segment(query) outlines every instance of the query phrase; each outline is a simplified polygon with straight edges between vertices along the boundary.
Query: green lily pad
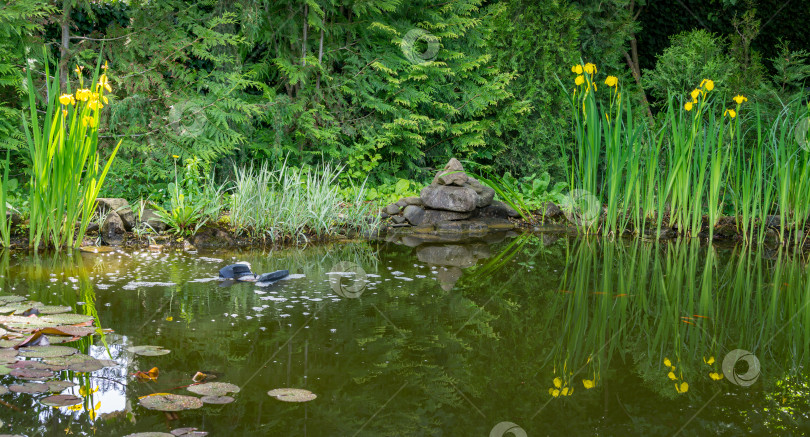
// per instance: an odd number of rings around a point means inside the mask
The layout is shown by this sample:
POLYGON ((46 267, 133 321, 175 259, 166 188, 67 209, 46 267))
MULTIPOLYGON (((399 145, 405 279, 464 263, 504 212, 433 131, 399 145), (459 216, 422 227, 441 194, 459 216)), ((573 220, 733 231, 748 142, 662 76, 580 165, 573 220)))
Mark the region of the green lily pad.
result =
POLYGON ((318 396, 307 390, 291 388, 280 388, 269 391, 268 395, 285 402, 307 402, 315 399, 318 396))
POLYGON ((40 317, 28 317, 10 315, 6 316, 0 316, 0 324, 4 325, 6 329, 16 331, 27 331, 64 324, 72 324, 79 323, 81 322, 65 323, 59 323, 48 320, 51 317, 67 316, 65 315, 55 315, 40 317))
POLYGON ((72 347, 64 346, 34 346, 32 347, 20 348, 18 352, 20 356, 32 358, 49 358, 66 356, 78 353, 78 350, 72 347))
POLYGON ((0 365, 0 375, 8 375, 13 369, 4 365, 0 365))
POLYGON ((22 384, 14 384, 9 386, 8 389, 13 392, 18 393, 28 393, 32 394, 39 393, 45 393, 49 391, 47 385, 40 383, 27 382, 22 384))
POLYGON ((45 305, 36 309, 41 313, 39 314, 49 315, 53 315, 65 313, 69 312, 73 310, 73 308, 69 306, 51 305, 45 305))
POLYGON ((55 407, 65 407, 80 404, 83 402, 83 398, 72 395, 54 395, 41 399, 40 402, 45 405, 55 407))
POLYGON ((21 379, 41 381, 45 380, 54 376, 53 372, 49 370, 39 369, 21 368, 23 369, 15 369, 9 373, 13 376, 21 379))
POLYGON ((50 392, 58 393, 64 390, 78 385, 71 381, 57 380, 47 381, 46 384, 50 392))
POLYGON ((0 348, 11 348, 15 346, 19 343, 19 339, 11 340, 13 339, 0 339, 0 348))
POLYGON ((197 384, 187 387, 187 390, 199 395, 210 396, 223 396, 229 393, 237 393, 241 390, 239 387, 233 384, 221 382, 208 382, 210 383, 197 384))
POLYGON ((69 313, 65 313, 63 314, 53 314, 40 317, 39 318, 46 321, 50 323, 49 327, 50 326, 67 325, 73 325, 90 322, 94 320, 93 316, 69 313))
POLYGON ((47 358, 42 361, 47 365, 49 369, 59 368, 60 366, 64 370, 72 366, 80 365, 88 361, 92 363, 95 362, 98 366, 100 363, 95 358, 82 354, 73 354, 75 355, 47 358))
POLYGON ((167 354, 172 351, 165 349, 160 346, 143 345, 141 346, 135 346, 127 348, 127 351, 134 353, 138 355, 147 356, 159 356, 167 354))
POLYGON ((19 302, 27 300, 26 298, 22 296, 12 295, 6 295, 4 296, 0 296, 0 303, 5 304, 19 302))
POLYGON ((204 404, 199 398, 190 396, 170 394, 166 393, 158 393, 145 396, 139 399, 139 403, 144 407, 151 410, 170 412, 201 408, 204 404))
POLYGON ((236 400, 232 397, 228 396, 221 395, 223 396, 203 396, 201 399, 202 402, 206 404, 228 404, 233 402, 236 400))

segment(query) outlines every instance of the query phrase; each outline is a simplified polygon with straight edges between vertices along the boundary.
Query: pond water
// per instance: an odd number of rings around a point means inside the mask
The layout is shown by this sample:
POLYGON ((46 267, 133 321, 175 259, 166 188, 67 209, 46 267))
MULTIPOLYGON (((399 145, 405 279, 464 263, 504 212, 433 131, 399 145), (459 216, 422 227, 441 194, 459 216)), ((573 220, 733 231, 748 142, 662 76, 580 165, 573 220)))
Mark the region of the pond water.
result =
MULTIPOLYGON (((362 242, 277 251, 148 252, 118 251, 106 254, 34 255, 18 253, 0 255, 1 295, 18 295, 49 305, 69 305, 75 313, 91 315, 106 334, 67 344, 95 357, 116 362, 93 372, 60 371, 55 377, 80 384, 63 391, 83 398, 78 406, 54 408, 40 403, 48 394, 8 393, 0 397, 0 433, 26 435, 87 435, 118 436, 193 427, 215 436, 502 436, 577 435, 797 435, 810 433, 810 396, 806 369, 810 340, 810 270, 800 256, 776 250, 707 246, 693 240, 665 243, 587 239, 561 235, 512 235, 476 242, 437 244, 362 242), (170 415, 141 407, 138 398, 155 392, 198 396, 186 389, 198 370, 241 388, 229 405, 210 405, 170 415), (292 276, 262 289, 251 283, 226 284, 214 279, 219 268, 237 261, 250 262, 255 273, 289 268, 292 276), (318 396, 310 402, 282 402, 266 393, 284 387, 303 388, 318 396), (135 355, 126 348, 152 344, 172 351, 160 356, 135 355), (157 381, 140 381, 130 374, 158 367, 157 381)), ((5 387, 20 381, 6 374, 0 382, 5 387)))

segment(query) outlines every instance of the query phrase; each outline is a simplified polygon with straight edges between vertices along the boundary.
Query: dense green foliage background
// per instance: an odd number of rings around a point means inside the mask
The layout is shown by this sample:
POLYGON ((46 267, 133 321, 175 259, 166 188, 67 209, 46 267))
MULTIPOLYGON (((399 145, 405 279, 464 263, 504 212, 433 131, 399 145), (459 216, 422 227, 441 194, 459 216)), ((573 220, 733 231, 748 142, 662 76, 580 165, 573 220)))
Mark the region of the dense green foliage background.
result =
POLYGON ((19 177, 28 169, 19 115, 24 102, 23 68, 32 68, 42 82, 45 61, 69 73, 76 64, 92 67, 100 54, 111 65, 108 72, 115 90, 101 128, 103 145, 108 151, 119 138, 125 140, 104 194, 134 198, 151 196, 173 178, 174 155, 194 161, 219 178, 229 177, 235 164, 270 162, 306 166, 328 161, 345 165, 344 179, 371 179, 372 185, 393 184, 399 177, 423 182, 452 155, 480 166, 477 170, 525 176, 549 171, 554 179, 562 179, 565 165, 561 149, 571 147, 570 112, 557 77, 567 81, 571 64, 583 60, 621 78, 634 101, 650 101, 649 117, 656 115, 667 92, 685 92, 709 74, 728 92, 748 94, 769 107, 802 91, 810 70, 806 62, 810 39, 802 28, 810 14, 807 2, 785 5, 776 0, 729 0, 669 2, 628 1, 496 0, 380 0, 88 1, 1 0, 0 5, 0 142, 13 151, 13 172, 19 177), (432 35, 416 40, 410 60, 403 46, 417 31, 432 35), (41 44, 49 46, 49 60, 41 59, 41 44))

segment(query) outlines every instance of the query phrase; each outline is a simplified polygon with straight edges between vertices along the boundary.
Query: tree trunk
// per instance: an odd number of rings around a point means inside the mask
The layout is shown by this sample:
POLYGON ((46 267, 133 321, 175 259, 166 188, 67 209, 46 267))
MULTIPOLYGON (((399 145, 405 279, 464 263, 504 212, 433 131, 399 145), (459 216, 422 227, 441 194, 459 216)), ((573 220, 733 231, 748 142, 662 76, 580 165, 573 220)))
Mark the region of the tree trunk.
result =
POLYGON ((71 0, 63 0, 62 16, 61 23, 61 34, 60 57, 59 65, 60 85, 60 93, 67 93, 68 68, 67 68, 69 57, 69 29, 71 6, 71 0))

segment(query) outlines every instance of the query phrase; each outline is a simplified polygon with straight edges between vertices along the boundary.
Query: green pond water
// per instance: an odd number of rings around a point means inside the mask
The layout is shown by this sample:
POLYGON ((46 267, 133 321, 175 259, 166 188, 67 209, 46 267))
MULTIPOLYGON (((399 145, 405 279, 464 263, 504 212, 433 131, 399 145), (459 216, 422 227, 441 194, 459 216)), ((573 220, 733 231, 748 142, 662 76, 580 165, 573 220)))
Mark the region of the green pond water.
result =
MULTIPOLYGON (((362 242, 277 251, 201 251, 197 253, 132 251, 38 255, 8 252, 0 255, 1 295, 19 295, 45 304, 70 306, 75 313, 92 315, 107 334, 69 343, 89 355, 116 363, 93 372, 60 371, 55 377, 80 384, 62 391, 84 398, 79 406, 55 408, 40 403, 48 394, 9 393, 0 396, 0 433, 34 436, 81 435, 118 436, 193 427, 215 436, 397 436, 691 435, 802 435, 810 433, 810 395, 806 367, 810 345, 810 270, 800 255, 770 249, 708 246, 692 240, 664 243, 586 239, 561 235, 490 236, 486 241, 420 245, 412 238, 397 242, 362 242), (198 396, 184 388, 198 370, 240 387, 233 403, 177 412, 175 417, 140 406, 138 398, 155 392, 198 396), (250 262, 255 273, 288 268, 293 275, 264 289, 252 283, 225 284, 215 278, 219 268, 238 261, 250 262), (290 403, 268 396, 267 391, 282 387, 305 388, 318 396, 310 402, 290 403), (172 351, 160 356, 134 355, 127 347, 152 344, 172 351), (156 367, 161 371, 156 381, 139 381, 130 375, 156 367)), ((0 381, 5 387, 21 381, 7 374, 0 381)))

